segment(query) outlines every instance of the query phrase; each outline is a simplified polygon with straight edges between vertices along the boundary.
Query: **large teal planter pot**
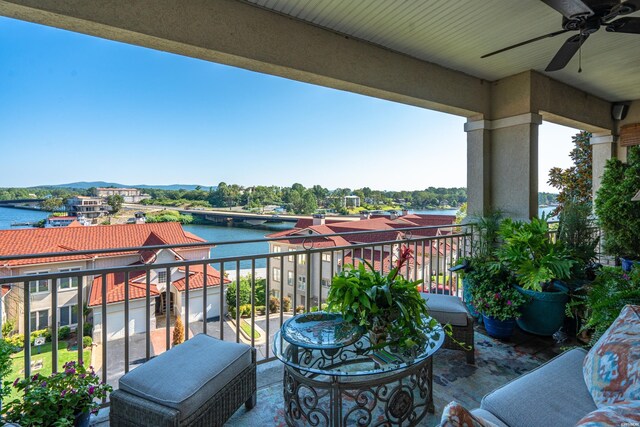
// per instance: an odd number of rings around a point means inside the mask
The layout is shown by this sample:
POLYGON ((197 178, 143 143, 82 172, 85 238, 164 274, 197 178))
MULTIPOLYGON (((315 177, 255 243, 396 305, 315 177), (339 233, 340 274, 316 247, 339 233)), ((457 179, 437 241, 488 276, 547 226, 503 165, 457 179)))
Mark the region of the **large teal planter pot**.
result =
POLYGON ((518 326, 524 331, 535 334, 545 336, 550 336, 563 326, 565 315, 565 307, 569 298, 568 293, 568 289, 558 283, 554 283, 555 292, 541 292, 526 290, 516 285, 514 285, 517 290, 529 298, 530 302, 521 307, 522 316, 517 321, 518 326))

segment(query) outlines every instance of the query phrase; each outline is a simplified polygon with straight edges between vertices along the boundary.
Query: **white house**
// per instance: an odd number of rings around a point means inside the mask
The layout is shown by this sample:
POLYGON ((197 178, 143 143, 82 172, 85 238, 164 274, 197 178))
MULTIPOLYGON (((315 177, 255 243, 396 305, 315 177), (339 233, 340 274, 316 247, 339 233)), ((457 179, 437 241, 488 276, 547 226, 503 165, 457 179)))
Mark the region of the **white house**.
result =
MULTIPOLYGON (((155 224, 129 224, 105 226, 7 230, 0 231, 0 256, 81 250, 94 250, 205 242, 201 238, 185 231, 179 223, 159 223, 155 224)), ((142 250, 92 255, 71 255, 66 257, 23 259, 9 261, 0 266, 0 276, 34 275, 57 272, 78 271, 130 265, 205 259, 209 256, 210 246, 158 251, 142 250)), ((102 310, 102 279, 89 276, 80 281, 75 277, 57 280, 57 311, 58 325, 75 327, 78 317, 78 293, 82 292, 84 302, 93 310, 94 338, 101 339, 102 310)), ((31 331, 52 326, 51 280, 36 280, 30 282, 30 317, 31 331)), ((124 275, 107 274, 107 324, 110 340, 124 335, 124 326, 119 316, 124 310, 124 275)), ((131 333, 144 332, 146 311, 144 307, 146 291, 146 275, 142 278, 132 273, 130 277, 130 313, 132 321, 130 328, 131 333)), ((6 317, 16 321, 18 332, 25 333, 24 320, 23 283, 14 283, 4 295, 6 317)), ((190 319, 202 319, 202 296, 203 266, 195 266, 190 268, 190 319)), ((185 288, 184 271, 175 267, 171 272, 169 296, 174 300, 174 314, 182 313, 183 292, 185 288)), ((208 299, 212 306, 207 308, 207 318, 219 315, 218 308, 220 280, 219 273, 211 267, 207 267, 208 283, 208 299)), ((157 299, 166 297, 162 275, 167 271, 152 274, 151 295, 152 299, 151 326, 155 326, 157 299)))

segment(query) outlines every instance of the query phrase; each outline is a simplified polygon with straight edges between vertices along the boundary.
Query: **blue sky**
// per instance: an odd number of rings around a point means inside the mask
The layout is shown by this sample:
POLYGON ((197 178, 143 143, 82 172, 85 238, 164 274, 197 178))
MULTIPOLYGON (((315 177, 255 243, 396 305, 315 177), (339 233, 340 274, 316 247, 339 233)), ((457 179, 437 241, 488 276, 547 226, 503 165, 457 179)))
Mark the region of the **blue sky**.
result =
MULTIPOLYGON (((0 17, 0 142, 1 164, 0 186, 26 186, 100 180, 131 184, 191 184, 214 185, 222 181, 244 185, 290 185, 297 181, 306 186, 317 184, 330 188, 342 187, 399 190, 423 189, 429 186, 466 186, 466 136, 463 130, 463 118, 198 60, 0 17)), ((551 166, 567 166, 572 129, 544 123, 540 130, 540 191, 546 191, 546 173, 551 166)))

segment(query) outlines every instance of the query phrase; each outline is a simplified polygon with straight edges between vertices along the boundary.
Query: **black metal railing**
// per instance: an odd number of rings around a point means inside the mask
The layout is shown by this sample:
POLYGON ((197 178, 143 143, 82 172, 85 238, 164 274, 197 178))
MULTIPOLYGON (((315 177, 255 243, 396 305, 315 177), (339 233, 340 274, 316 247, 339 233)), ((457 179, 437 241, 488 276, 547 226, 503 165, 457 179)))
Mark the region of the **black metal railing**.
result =
POLYGON ((105 268, 87 268, 77 271, 62 271, 31 275, 0 276, 0 285, 11 285, 10 296, 23 312, 21 330, 24 334, 24 377, 31 375, 31 364, 37 349, 30 346, 31 310, 46 306, 50 310, 51 350, 52 371, 61 369, 58 309, 61 281, 76 281, 78 285, 75 289, 77 360, 84 360, 82 337, 86 322, 91 320, 93 324, 91 362, 100 372, 104 381, 116 386, 119 377, 139 364, 170 348, 172 344, 172 325, 176 316, 182 316, 185 340, 193 333, 202 332, 224 340, 247 342, 258 349, 260 362, 272 360, 271 347, 272 336, 287 318, 299 311, 314 311, 324 308, 331 278, 348 263, 358 263, 365 260, 381 272, 387 272, 394 267, 400 247, 405 245, 413 249, 414 259, 401 273, 412 280, 425 280, 420 286, 423 291, 463 296, 457 273, 448 270, 463 256, 470 254, 473 243, 473 225, 457 226, 414 227, 391 230, 381 230, 229 241, 119 248, 67 252, 27 254, 0 257, 0 265, 10 266, 12 262, 47 258, 47 262, 60 262, 80 264, 98 255, 207 247, 215 254, 215 247, 268 241, 272 248, 278 247, 280 251, 231 257, 212 257, 165 262, 143 263, 105 268), (29 283, 35 279, 48 281, 50 297, 34 299, 29 283), (243 281, 249 283, 249 313, 244 312, 241 303, 243 281), (327 246, 328 238, 339 236, 355 243, 342 246, 327 246), (100 303, 89 306, 85 317, 85 309, 91 294, 98 292, 92 286, 99 286, 100 303), (235 289, 235 306, 228 307, 226 289, 233 285, 235 289), (358 243, 358 236, 377 235, 372 242, 358 243), (153 278, 159 271, 163 271, 167 279, 164 285, 153 278), (264 308, 255 303, 264 291, 264 308), (180 281, 181 291, 173 284, 180 281))

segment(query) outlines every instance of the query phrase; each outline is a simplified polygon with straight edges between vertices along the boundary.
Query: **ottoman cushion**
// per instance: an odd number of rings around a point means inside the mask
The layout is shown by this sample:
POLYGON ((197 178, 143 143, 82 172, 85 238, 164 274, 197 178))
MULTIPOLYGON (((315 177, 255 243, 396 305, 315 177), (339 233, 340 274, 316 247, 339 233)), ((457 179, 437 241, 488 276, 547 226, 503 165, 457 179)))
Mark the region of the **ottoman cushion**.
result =
POLYGON ((199 334, 194 337, 136 368, 125 375, 119 381, 119 389, 156 403, 178 410, 182 419, 193 413, 235 377, 252 364, 251 347, 248 345, 222 341, 203 334, 199 334))
POLYGON ((467 326, 468 322, 468 313, 464 304, 460 298, 456 296, 445 295, 429 293, 421 293, 422 297, 426 300, 429 311, 429 315, 436 319, 440 324, 450 324, 453 326, 467 326))

